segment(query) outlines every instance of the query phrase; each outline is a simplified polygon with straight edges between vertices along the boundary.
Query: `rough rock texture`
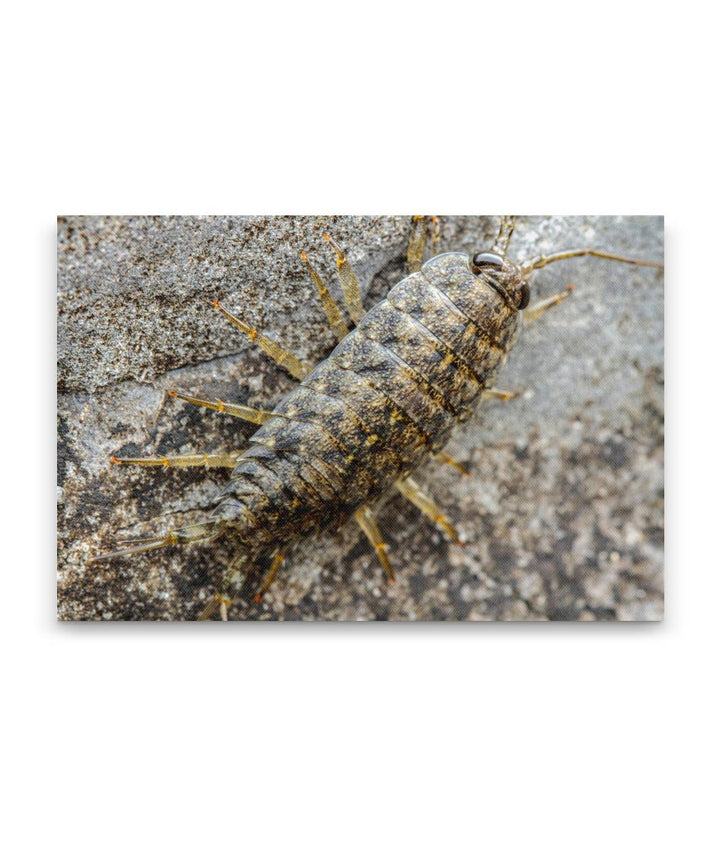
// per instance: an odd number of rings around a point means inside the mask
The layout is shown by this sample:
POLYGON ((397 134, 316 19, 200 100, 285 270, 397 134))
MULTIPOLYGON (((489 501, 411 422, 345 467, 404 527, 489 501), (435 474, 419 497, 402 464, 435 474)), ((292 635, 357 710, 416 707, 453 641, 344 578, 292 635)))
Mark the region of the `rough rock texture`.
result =
MULTIPOLYGON (((327 229, 347 248, 370 304, 403 275, 409 217, 236 218, 226 217, 63 217, 58 222, 58 610, 61 619, 193 619, 212 591, 211 579, 229 558, 223 545, 168 550, 91 566, 88 559, 112 546, 116 535, 136 535, 195 520, 211 505, 224 471, 113 468, 108 457, 243 449, 253 427, 163 396, 171 388, 258 406, 270 406, 295 383, 209 307, 215 297, 308 361, 320 360, 333 341, 299 254, 304 248, 338 294, 333 257, 320 234, 327 229)), ((437 463, 418 473, 468 541, 464 549, 448 543, 430 522, 399 496, 386 503, 379 515, 398 574, 398 584, 388 588, 373 553, 353 526, 295 549, 263 603, 233 608, 233 618, 307 619, 650 620, 663 616, 663 281, 661 271, 582 258, 553 265, 535 274, 533 300, 575 283, 574 296, 524 330, 497 383, 522 394, 511 402, 483 402, 476 418, 457 430, 447 450, 470 468, 469 478, 437 463)), ((663 257, 662 219, 640 217, 522 217, 510 248, 514 259, 584 244, 655 261, 663 257)), ((445 217, 439 249, 473 251, 489 248, 498 219, 493 217, 445 217)))

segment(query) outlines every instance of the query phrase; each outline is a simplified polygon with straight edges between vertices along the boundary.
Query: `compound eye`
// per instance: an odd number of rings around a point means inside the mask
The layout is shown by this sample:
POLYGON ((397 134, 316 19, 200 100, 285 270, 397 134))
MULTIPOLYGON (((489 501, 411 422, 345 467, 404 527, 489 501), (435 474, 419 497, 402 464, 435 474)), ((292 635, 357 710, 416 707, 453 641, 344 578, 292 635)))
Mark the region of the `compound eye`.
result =
POLYGON ((521 298, 520 302, 518 306, 518 310, 523 310, 528 306, 530 299, 530 287, 527 282, 523 282, 520 292, 521 298))
POLYGON ((493 267, 500 268, 503 266, 504 262, 503 258, 495 253, 487 252, 482 252, 473 256, 471 266, 474 273, 478 273, 481 268, 486 267, 493 267))

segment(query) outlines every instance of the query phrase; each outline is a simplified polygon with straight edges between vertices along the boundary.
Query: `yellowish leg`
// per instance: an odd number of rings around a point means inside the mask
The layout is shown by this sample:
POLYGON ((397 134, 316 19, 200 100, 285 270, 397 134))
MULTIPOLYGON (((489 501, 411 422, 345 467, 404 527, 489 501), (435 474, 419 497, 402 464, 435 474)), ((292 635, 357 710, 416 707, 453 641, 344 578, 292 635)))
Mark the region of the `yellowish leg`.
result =
POLYGON ((245 580, 247 560, 245 553, 241 551, 234 556, 226 570, 218 593, 214 594, 197 617, 197 620, 209 620, 218 609, 222 620, 228 620, 228 609, 231 604, 239 601, 231 600, 227 593, 233 584, 238 590, 245 580))
POLYGON ((201 621, 209 620, 213 616, 215 612, 219 610, 221 620, 228 621, 228 608, 231 603, 230 599, 223 595, 215 594, 208 602, 203 609, 198 615, 196 620, 201 621))
POLYGON ((436 216, 432 216, 430 219, 433 226, 431 242, 431 253, 433 256, 437 253, 437 249, 440 237, 441 227, 440 218, 436 216))
POLYGON ((220 615, 220 621, 228 621, 228 608, 232 602, 226 595, 220 594, 214 594, 205 605, 195 620, 198 621, 208 621, 219 609, 220 615))
POLYGON ((465 476, 469 476, 470 472, 465 466, 443 451, 433 454, 433 457, 441 463, 451 466, 463 475, 465 476))
POLYGON ((494 388, 489 388, 482 391, 481 396, 484 399, 492 399, 496 400, 507 401, 517 396, 519 393, 500 389, 492 387, 494 388))
POLYGON ((361 320, 365 312, 361 299, 358 281, 343 251, 328 233, 322 235, 336 252, 338 273, 344 298, 352 319, 356 324, 361 320))
POLYGON ((201 621, 209 620, 217 609, 219 608, 219 596, 214 595, 207 603, 198 615, 196 620, 201 621))
POLYGON ((271 565, 261 585, 253 599, 255 603, 259 603, 274 581, 280 568, 285 560, 285 556, 278 551, 275 554, 272 560, 271 565))
POLYGON ((169 396, 175 398, 203 407, 220 412, 226 413, 230 415, 255 424, 262 424, 274 415, 272 412, 258 409, 243 405, 217 400, 214 402, 192 396, 174 390, 167 392, 169 396))
POLYGON ((243 452, 237 451, 232 453, 211 455, 207 454, 168 456, 155 456, 131 458, 118 458, 114 456, 110 459, 112 463, 116 464, 146 466, 161 466, 167 468, 186 468, 203 466, 209 468, 233 468, 238 458, 243 452))
POLYGON ((387 554, 387 544, 385 543, 375 517, 370 508, 366 506, 362 506, 354 515, 356 521, 374 548, 387 577, 389 583, 395 583, 395 576, 387 554))
POLYGON ((516 220, 516 215, 507 215, 502 217, 498 233, 492 248, 492 252, 505 256, 507 253, 510 241, 515 228, 516 220))
POLYGON ((534 322, 550 308, 557 305, 570 296, 574 288, 573 284, 569 284, 564 292, 559 293, 539 301, 524 310, 524 317, 525 323, 534 322))
POLYGON ((300 380, 304 379, 313 367, 304 362, 258 331, 231 313, 215 299, 213 306, 217 309, 256 344, 279 365, 287 370, 296 378, 300 380))
POLYGON ((411 230, 407 252, 407 258, 408 272, 413 273, 419 271, 421 267, 427 236, 426 217, 417 215, 412 218, 411 230))
POLYGON ((338 306, 319 275, 309 261, 306 253, 302 252, 301 257, 309 269, 312 278, 315 284, 329 324, 338 341, 344 338, 349 332, 338 306))
POLYGON ((462 547, 462 543, 457 532, 438 506, 420 487, 410 476, 395 482, 395 488, 446 533, 450 539, 462 547))

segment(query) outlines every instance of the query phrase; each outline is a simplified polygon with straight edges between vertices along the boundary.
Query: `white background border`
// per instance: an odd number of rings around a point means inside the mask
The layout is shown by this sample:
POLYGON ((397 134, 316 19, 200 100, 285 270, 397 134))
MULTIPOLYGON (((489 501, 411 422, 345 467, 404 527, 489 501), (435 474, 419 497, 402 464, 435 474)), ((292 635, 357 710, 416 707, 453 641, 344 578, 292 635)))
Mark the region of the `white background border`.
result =
POLYGON ((3 475, 6 497, 3 566, 3 800, 5 853, 211 853, 228 848, 256 853, 646 853, 717 853, 717 643, 718 600, 716 367, 718 362, 716 47, 703 5, 689 1, 678 9, 637 2, 511 4, 411 3, 320 4, 131 3, 18 4, 5 14, 2 80, 6 91, 3 171, 4 365, 3 475), (667 429, 667 617, 664 625, 170 626, 58 626, 54 619, 54 263, 54 217, 63 213, 511 213, 662 213, 666 215, 667 429))

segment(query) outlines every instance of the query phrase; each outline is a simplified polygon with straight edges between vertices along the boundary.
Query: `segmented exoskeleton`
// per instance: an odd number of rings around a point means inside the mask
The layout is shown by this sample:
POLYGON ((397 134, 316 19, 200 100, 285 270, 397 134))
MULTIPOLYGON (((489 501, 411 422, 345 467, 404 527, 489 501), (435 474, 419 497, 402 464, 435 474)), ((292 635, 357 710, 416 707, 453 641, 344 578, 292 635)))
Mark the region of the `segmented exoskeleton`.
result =
POLYGON ((505 217, 492 249, 469 257, 463 253, 442 253, 421 265, 427 234, 425 218, 415 218, 408 254, 410 274, 392 288, 387 297, 365 314, 356 278, 342 250, 326 235, 337 255, 339 277, 354 329, 348 330, 341 313, 316 271, 307 262, 330 324, 340 343, 314 370, 215 303, 219 310, 302 383, 270 412, 222 402, 213 403, 174 391, 171 395, 260 424, 246 451, 227 455, 113 459, 118 463, 173 466, 210 465, 232 467, 231 478, 218 498, 214 512, 205 523, 174 530, 160 537, 139 539, 99 560, 141 552, 172 544, 230 538, 238 553, 223 576, 217 597, 210 601, 201 618, 218 612, 227 619, 229 604, 236 598, 255 559, 272 552, 271 567, 256 597, 267 589, 283 561, 285 549, 292 541, 338 525, 353 515, 374 547, 390 581, 394 576, 371 505, 394 487, 434 520, 448 536, 458 541, 454 528, 431 499, 413 481, 411 474, 429 455, 440 455, 455 425, 468 419, 482 395, 508 396, 492 387, 497 370, 515 341, 523 318, 534 318, 569 295, 569 289, 528 308, 532 272, 552 262, 585 254, 629 263, 662 266, 587 249, 565 251, 515 264, 506 256, 515 218, 505 217))

